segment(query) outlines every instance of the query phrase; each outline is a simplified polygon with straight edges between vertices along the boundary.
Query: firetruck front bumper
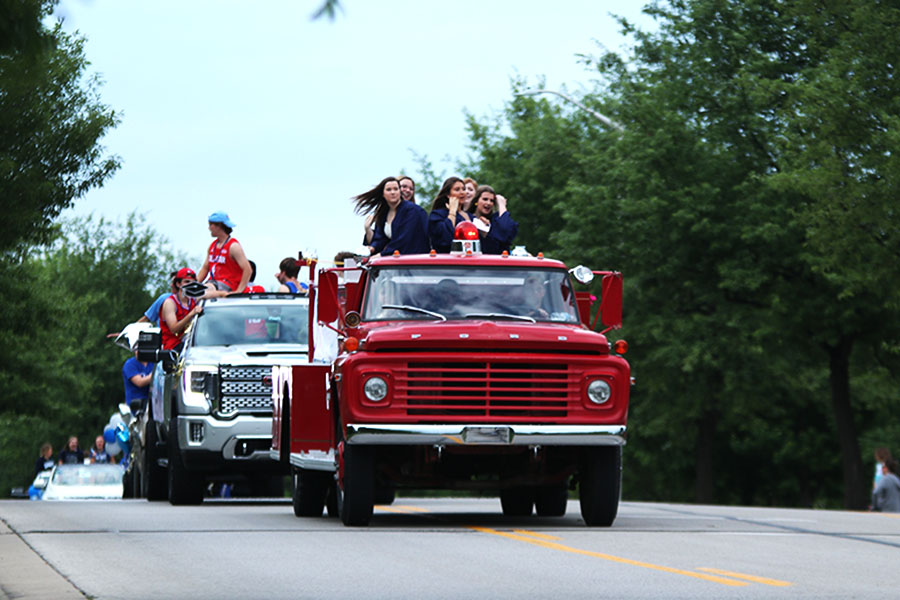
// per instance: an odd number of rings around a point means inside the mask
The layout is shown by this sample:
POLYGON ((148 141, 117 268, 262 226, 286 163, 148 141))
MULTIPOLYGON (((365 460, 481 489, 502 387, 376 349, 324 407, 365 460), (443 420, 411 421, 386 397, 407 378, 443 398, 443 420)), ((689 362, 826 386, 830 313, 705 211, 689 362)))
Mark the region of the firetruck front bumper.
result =
POLYGON ((377 445, 492 445, 525 446, 537 445, 550 446, 620 446, 625 444, 626 425, 552 425, 494 424, 445 424, 437 425, 415 424, 406 425, 388 424, 347 424, 346 429, 347 443, 377 445))

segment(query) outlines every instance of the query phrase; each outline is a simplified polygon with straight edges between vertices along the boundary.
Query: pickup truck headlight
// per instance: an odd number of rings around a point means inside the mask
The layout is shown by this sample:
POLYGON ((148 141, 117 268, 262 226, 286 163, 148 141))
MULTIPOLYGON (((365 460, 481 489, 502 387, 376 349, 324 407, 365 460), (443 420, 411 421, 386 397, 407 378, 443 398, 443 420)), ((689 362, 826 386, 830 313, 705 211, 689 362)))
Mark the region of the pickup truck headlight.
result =
POLYGON ((206 383, 210 373, 203 371, 190 371, 190 390, 193 392, 201 393, 205 391, 206 387, 206 383))
POLYGON ((371 377, 364 383, 364 393, 367 399, 373 402, 378 402, 382 400, 387 396, 388 386, 385 380, 380 377, 374 376, 376 377, 371 377))
POLYGON ((590 401, 598 405, 606 403, 611 398, 611 389, 608 383, 603 380, 597 379, 592 381, 591 381, 587 388, 587 394, 590 401))
POLYGON ((185 369, 183 377, 182 393, 183 401, 187 405, 203 408, 208 410, 212 401, 214 400, 215 392, 216 375, 219 370, 214 366, 205 365, 203 366, 192 366, 185 369))

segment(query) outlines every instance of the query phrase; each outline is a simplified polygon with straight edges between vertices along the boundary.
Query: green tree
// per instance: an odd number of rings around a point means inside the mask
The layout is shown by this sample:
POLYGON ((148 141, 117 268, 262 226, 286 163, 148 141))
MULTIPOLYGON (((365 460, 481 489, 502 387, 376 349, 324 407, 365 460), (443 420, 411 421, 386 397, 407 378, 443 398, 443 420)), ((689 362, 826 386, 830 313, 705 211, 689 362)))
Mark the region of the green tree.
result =
POLYGON ((60 25, 47 30, 39 19, 52 13, 56 0, 24 0, 20 2, 4 0, 0 12, 0 111, 0 205, 6 222, 0 234, 0 253, 7 253, 18 246, 46 241, 52 232, 52 223, 62 210, 93 187, 99 186, 117 169, 119 162, 115 157, 106 157, 99 141, 107 131, 118 123, 118 116, 100 101, 98 94, 99 78, 85 76, 87 62, 84 56, 82 39, 63 32, 60 25))
POLYGON ((0 271, 3 281, 0 296, 4 309, 0 314, 0 385, 4 392, 0 416, 0 495, 7 494, 11 486, 26 484, 40 443, 49 441, 57 452, 69 434, 78 435, 84 446, 89 446, 122 399, 121 367, 129 355, 111 343, 106 334, 138 319, 157 294, 166 288, 166 277, 176 263, 165 240, 151 228, 141 225, 139 216, 131 215, 125 223, 118 224, 90 218, 76 219, 62 223, 62 234, 46 249, 34 249, 18 263, 0 271))

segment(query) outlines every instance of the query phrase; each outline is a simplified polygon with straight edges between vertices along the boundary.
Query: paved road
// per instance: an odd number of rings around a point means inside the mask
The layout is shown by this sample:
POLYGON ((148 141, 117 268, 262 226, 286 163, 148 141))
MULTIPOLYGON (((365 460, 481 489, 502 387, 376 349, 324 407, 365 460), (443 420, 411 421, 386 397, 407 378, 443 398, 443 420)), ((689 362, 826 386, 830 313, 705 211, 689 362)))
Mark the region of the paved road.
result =
POLYGON ((623 502, 616 524, 610 529, 587 529, 580 521, 577 502, 570 502, 568 517, 503 519, 496 499, 415 499, 401 498, 390 507, 379 507, 369 528, 345 528, 333 519, 295 519, 288 504, 267 502, 208 502, 195 508, 140 501, 81 503, 0 501, 0 598, 64 599, 259 598, 546 598, 869 598, 881 600, 900 596, 900 515, 844 512, 638 503, 623 502))

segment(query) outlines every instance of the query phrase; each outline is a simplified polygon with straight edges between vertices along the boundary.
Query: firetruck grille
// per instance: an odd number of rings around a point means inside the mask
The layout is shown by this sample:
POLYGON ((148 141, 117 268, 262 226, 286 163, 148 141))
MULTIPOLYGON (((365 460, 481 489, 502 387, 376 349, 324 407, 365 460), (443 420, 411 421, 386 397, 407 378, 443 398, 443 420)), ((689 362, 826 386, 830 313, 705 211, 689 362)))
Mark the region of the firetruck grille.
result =
POLYGON ((430 416, 489 417, 540 419, 555 419, 566 416, 571 403, 579 401, 580 382, 578 376, 563 363, 457 362, 409 362, 405 371, 398 374, 393 402, 394 406, 405 406, 408 415, 426 418, 430 416))
POLYGON ((220 371, 220 393, 217 414, 221 416, 233 416, 239 414, 272 415, 272 407, 271 366, 221 366, 220 371))

